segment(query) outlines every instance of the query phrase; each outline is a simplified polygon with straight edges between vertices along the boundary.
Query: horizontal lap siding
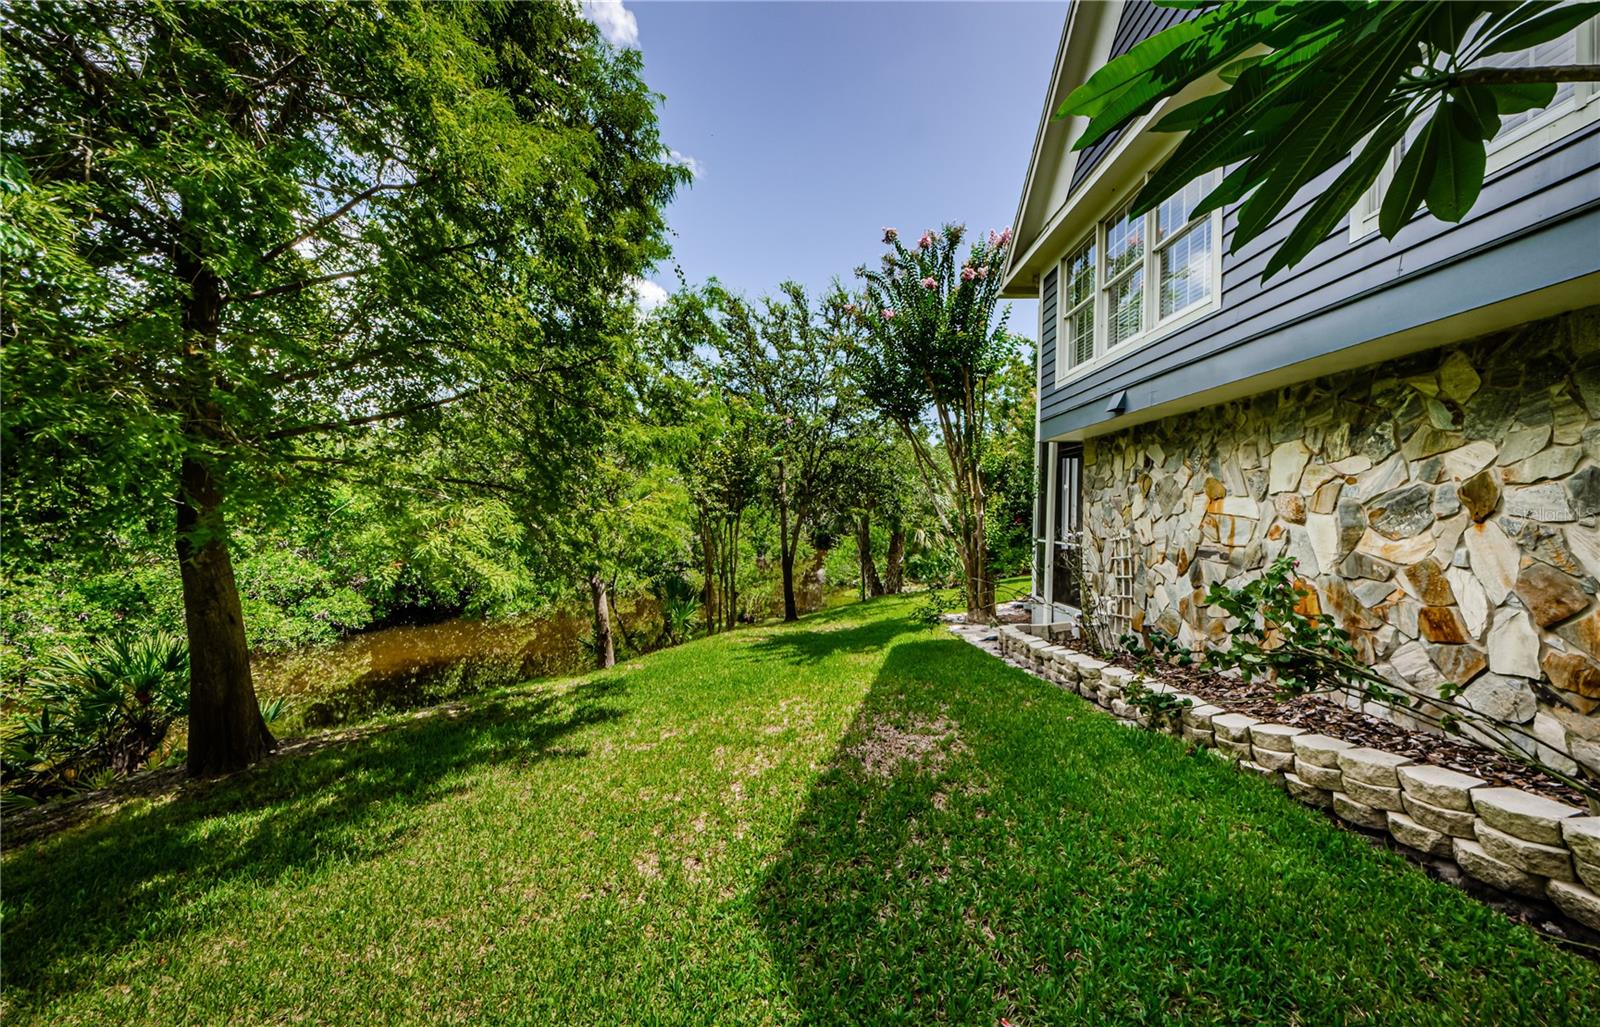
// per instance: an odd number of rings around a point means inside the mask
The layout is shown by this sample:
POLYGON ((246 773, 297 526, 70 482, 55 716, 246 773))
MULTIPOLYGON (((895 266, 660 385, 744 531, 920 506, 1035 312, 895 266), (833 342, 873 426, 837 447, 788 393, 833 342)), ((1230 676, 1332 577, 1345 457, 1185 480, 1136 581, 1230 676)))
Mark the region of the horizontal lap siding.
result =
POLYGON ((1041 393, 1053 387, 1056 362, 1057 310, 1057 271, 1053 268, 1043 277, 1040 313, 1041 317, 1040 346, 1041 393))
MULTIPOLYGON (((1113 39, 1110 58, 1114 59, 1125 54, 1140 42, 1182 21, 1197 15, 1196 11, 1159 7, 1150 0, 1129 0, 1125 6, 1113 39)), ((1069 195, 1073 192, 1114 145, 1121 134, 1120 130, 1106 135, 1084 151, 1075 164, 1069 188, 1069 195)), ((1095 0, 1080 0, 1080 2, 1095 2, 1095 0)))
MULTIPOLYGON (((1600 164, 1600 125, 1592 125, 1500 172, 1489 181, 1469 218, 1454 226, 1425 217, 1405 228, 1392 243, 1375 232, 1352 244, 1346 220, 1303 261, 1263 284, 1258 277, 1276 245, 1284 239, 1301 212, 1339 172, 1336 168, 1309 185, 1275 226, 1234 255, 1224 255, 1221 309, 1211 316, 1061 389, 1045 393, 1042 414, 1045 419, 1089 404, 1116 391, 1146 382, 1217 352, 1395 281, 1400 276, 1448 263, 1452 258, 1492 247, 1512 236, 1565 218, 1600 200, 1596 169, 1600 164)), ((1308 358, 1364 340, 1328 339, 1326 349, 1303 354, 1308 358)), ((1231 209, 1225 218, 1225 236, 1231 238, 1236 219, 1231 209)), ((1478 305, 1471 296, 1461 296, 1460 311, 1478 305)))

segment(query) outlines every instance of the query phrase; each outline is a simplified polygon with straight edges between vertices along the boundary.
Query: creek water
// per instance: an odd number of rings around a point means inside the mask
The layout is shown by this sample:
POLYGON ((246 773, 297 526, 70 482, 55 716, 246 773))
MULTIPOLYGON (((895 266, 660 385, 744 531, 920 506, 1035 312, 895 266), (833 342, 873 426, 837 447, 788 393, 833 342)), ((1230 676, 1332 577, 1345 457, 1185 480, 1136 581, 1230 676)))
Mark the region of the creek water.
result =
MULTIPOLYGON (((286 698, 289 724, 316 728, 358 719, 380 712, 405 710, 535 678, 580 672, 592 666, 593 655, 583 642, 593 635, 589 616, 573 609, 492 621, 456 618, 438 623, 394 626, 358 633, 325 647, 257 658, 252 664, 256 690, 263 703, 278 697, 286 698)), ((661 622, 653 600, 622 603, 621 617, 640 642, 654 641, 661 622)))

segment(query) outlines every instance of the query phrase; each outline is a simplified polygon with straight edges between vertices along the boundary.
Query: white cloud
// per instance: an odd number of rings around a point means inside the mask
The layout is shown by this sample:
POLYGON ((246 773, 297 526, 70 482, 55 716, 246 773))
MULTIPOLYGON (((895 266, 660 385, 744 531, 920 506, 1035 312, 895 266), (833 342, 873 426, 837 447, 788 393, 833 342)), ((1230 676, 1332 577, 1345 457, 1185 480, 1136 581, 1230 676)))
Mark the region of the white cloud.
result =
POLYGON ((704 174, 704 165, 694 157, 674 149, 669 149, 668 162, 682 166, 688 169, 694 178, 698 179, 704 174))
POLYGON ((598 27, 604 39, 613 46, 637 49, 639 44, 638 26, 635 15, 624 6, 622 0, 582 0, 583 15, 598 27))
POLYGON ((639 308, 641 312, 648 313, 663 305, 668 299, 669 293, 663 286, 649 280, 640 278, 631 280, 630 285, 637 298, 639 308))

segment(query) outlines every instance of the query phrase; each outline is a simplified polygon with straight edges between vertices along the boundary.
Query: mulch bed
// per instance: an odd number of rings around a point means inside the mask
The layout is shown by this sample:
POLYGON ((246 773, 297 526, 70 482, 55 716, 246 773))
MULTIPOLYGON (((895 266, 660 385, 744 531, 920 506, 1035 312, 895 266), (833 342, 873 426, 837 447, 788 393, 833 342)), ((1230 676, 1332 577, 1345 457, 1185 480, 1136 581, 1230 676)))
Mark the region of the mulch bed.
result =
MULTIPOLYGON (((1343 706, 1333 698, 1316 694, 1282 698, 1273 684, 1260 680, 1247 683, 1195 668, 1163 667, 1159 675, 1164 682, 1230 711, 1331 736, 1479 777, 1493 785, 1519 788, 1587 810, 1589 802, 1581 792, 1552 777, 1508 759, 1484 747, 1437 734, 1411 730, 1343 706)), ((1110 662, 1137 672, 1141 669, 1127 654, 1116 654, 1110 662)))

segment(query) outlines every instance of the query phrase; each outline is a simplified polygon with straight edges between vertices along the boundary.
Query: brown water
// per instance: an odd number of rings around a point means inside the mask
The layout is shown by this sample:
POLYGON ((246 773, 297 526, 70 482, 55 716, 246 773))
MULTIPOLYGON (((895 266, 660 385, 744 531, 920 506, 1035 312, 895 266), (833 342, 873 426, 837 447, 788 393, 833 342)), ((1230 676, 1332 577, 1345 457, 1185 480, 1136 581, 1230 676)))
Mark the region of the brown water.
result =
MULTIPOLYGON (((592 634, 592 622, 579 612, 564 610, 555 613, 492 621, 459 618, 435 624, 395 626, 357 634, 326 647, 257 659, 253 662, 255 687, 263 702, 282 696, 288 698, 287 721, 292 726, 319 727, 359 719, 378 712, 413 708, 538 677, 574 673, 590 668, 593 656, 579 641, 592 634)), ((660 622, 652 601, 624 603, 623 617, 639 643, 653 642, 660 622)))

